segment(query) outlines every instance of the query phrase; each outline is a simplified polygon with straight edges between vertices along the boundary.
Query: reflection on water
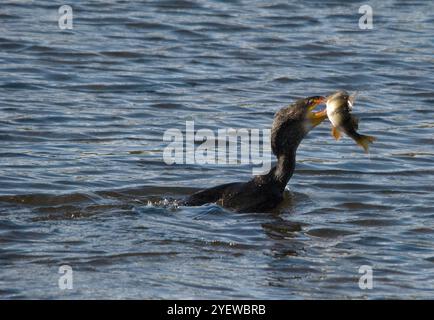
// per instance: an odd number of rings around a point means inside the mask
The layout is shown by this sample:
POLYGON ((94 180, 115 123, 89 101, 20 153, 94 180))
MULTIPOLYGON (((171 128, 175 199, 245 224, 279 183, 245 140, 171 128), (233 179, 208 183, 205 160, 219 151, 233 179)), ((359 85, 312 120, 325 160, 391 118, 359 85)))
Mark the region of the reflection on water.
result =
POLYGON ((89 1, 74 1, 74 30, 59 31, 56 20, 57 6, 46 0, 26 4, 5 0, 0 11, 0 186, 0 298, 256 298, 275 299, 314 298, 432 298, 434 294, 434 268, 433 127, 433 59, 434 5, 428 1, 412 1, 411 5, 394 1, 370 1, 374 11, 374 30, 358 30, 358 3, 312 0, 296 4, 253 2, 151 1, 145 4, 111 1, 99 6, 89 1), (360 92, 354 113, 361 117, 360 129, 379 138, 367 156, 347 137, 335 143, 327 122, 315 129, 299 147, 297 168, 281 206, 271 213, 250 213, 236 214, 212 204, 200 207, 184 207, 177 200, 202 188, 251 178, 251 166, 165 165, 162 158, 164 132, 171 127, 183 130, 186 121, 194 120, 196 128, 269 128, 275 111, 299 97, 329 93, 341 88, 360 92), (66 264, 74 269, 74 291, 61 291, 58 287, 58 266, 66 264), (358 286, 360 265, 374 267, 374 290, 362 291, 358 286))

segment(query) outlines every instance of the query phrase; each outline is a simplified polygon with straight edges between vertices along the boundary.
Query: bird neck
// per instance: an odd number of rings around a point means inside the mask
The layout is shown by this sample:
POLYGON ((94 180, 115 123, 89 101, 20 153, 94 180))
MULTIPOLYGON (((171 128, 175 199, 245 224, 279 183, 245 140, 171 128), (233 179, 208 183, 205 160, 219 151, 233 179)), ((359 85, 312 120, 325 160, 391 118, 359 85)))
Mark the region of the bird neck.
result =
POLYGON ((293 148, 282 154, 277 157, 277 163, 274 170, 273 174, 273 178, 277 183, 282 191, 284 190, 288 182, 292 176, 295 169, 296 159, 296 148, 293 148))

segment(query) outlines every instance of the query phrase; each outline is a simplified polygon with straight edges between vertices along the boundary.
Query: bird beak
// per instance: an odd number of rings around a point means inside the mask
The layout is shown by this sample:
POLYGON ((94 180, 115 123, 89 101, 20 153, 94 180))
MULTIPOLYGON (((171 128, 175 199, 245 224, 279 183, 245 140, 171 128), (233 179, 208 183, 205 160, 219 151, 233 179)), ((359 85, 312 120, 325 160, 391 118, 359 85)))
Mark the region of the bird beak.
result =
POLYGON ((327 118, 327 112, 326 108, 320 111, 314 112, 313 110, 319 105, 326 102, 326 97, 322 97, 318 99, 313 103, 313 104, 308 107, 309 109, 308 116, 307 114, 308 119, 314 128, 327 118))

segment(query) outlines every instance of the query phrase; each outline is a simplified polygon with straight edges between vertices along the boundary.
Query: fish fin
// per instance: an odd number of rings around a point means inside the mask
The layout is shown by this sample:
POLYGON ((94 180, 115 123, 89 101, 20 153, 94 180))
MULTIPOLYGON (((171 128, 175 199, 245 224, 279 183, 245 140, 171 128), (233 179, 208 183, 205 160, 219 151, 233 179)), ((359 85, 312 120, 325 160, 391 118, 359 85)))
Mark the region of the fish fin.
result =
POLYGON ((366 154, 369 150, 369 144, 377 140, 375 137, 371 136, 364 135, 360 135, 360 137, 356 140, 357 144, 363 148, 366 154))
POLYGON ((357 96, 358 92, 356 90, 356 92, 350 95, 348 99, 348 105, 350 110, 352 110, 354 105, 356 96, 357 96))
POLYGON ((335 127, 333 125, 332 130, 332 136, 336 139, 334 140, 339 140, 341 136, 341 134, 339 130, 335 127))

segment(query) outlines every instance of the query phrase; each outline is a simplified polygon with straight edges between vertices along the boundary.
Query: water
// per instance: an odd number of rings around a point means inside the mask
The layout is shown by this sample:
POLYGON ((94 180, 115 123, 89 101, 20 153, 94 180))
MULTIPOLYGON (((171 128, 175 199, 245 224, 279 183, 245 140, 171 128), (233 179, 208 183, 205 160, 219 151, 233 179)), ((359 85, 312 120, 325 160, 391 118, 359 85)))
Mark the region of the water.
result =
POLYGON ((434 167, 433 134, 434 74, 434 3, 430 1, 369 1, 375 13, 373 30, 358 29, 360 1, 286 1, 120 1, 73 1, 74 30, 60 30, 57 24, 58 4, 48 1, 2 1, 0 10, 0 298, 80 299, 85 298, 253 298, 276 299, 322 298, 434 298, 434 167), (184 129, 186 120, 194 120, 197 128, 270 128, 274 112, 299 97, 330 93, 338 89, 359 90, 355 113, 361 117, 360 132, 378 137, 368 156, 348 138, 334 142, 327 121, 310 133, 299 148, 296 172, 289 183, 284 209, 274 213, 235 214, 214 205, 199 207, 177 207, 171 199, 181 198, 193 191, 227 182, 249 180, 251 166, 167 165, 162 161, 163 133, 169 128, 184 129), (374 289, 359 290, 359 268, 363 264, 373 267, 374 289), (73 267, 73 290, 59 290, 60 265, 73 267))

